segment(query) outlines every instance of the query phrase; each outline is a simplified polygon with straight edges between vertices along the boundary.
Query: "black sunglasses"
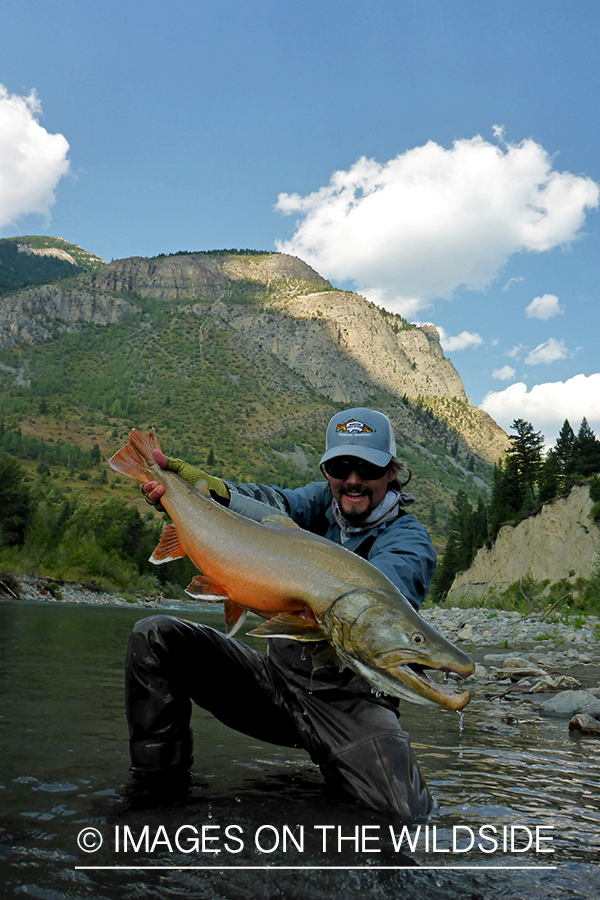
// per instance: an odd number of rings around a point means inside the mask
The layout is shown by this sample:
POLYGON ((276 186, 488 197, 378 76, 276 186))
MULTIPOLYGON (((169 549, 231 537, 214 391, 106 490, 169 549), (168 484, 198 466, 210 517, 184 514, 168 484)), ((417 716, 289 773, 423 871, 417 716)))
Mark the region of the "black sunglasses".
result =
POLYGON ((356 457, 336 457, 322 464, 322 468, 325 473, 335 479, 346 480, 351 473, 355 471, 361 479, 367 481, 380 479, 388 472, 389 466, 378 466, 360 458, 356 457))

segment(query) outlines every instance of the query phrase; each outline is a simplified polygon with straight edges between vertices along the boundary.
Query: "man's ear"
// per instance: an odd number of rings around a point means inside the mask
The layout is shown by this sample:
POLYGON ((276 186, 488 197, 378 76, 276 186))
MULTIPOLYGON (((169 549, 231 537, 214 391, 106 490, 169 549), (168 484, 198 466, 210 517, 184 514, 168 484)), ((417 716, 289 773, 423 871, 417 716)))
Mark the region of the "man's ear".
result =
POLYGON ((392 464, 388 470, 387 477, 388 483, 389 483, 396 479, 398 475, 399 470, 397 465, 392 464))

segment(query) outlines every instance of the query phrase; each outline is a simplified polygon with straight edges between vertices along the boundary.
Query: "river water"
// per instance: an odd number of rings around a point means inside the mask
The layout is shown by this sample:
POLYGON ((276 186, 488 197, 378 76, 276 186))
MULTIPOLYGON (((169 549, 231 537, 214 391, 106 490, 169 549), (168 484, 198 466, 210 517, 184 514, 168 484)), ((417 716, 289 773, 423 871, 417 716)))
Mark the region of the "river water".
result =
MULTIPOLYGON (((127 738, 123 707, 123 658, 130 627, 146 610, 5 600, 0 603, 0 631, 3 648, 0 667, 0 897, 88 900, 283 898, 293 900, 358 897, 446 900, 458 896, 472 900, 548 900, 600 896, 600 741, 569 736, 566 720, 540 719, 532 708, 506 707, 476 697, 463 715, 403 704, 402 717, 423 771, 441 806, 432 822, 403 833, 399 823, 329 797, 317 770, 302 752, 261 743, 228 730, 202 711, 194 710, 195 772, 189 797, 168 806, 152 807, 129 792, 127 738)), ((186 604, 184 617, 221 627, 221 613, 186 604)))

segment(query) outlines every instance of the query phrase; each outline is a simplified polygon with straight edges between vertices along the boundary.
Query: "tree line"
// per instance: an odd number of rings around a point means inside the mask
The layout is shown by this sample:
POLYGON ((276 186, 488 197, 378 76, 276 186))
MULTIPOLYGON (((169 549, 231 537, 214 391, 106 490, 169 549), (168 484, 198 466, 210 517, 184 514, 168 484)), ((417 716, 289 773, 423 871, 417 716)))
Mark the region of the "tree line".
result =
POLYGON ((600 473, 600 442, 584 417, 576 435, 567 419, 563 424, 555 446, 544 455, 544 435, 523 419, 515 419, 511 427, 515 434, 510 436, 510 445, 503 459, 495 466, 493 485, 489 500, 480 495, 477 505, 473 506, 464 491, 459 490, 456 495, 451 516, 448 540, 432 586, 431 597, 435 600, 443 600, 457 573, 469 567, 477 552, 487 542, 491 542, 503 523, 516 523, 529 515, 546 502, 567 494, 575 483, 591 478, 590 494, 594 504, 592 515, 595 521, 600 521, 600 477, 593 477, 600 473))
POLYGON ((92 500, 82 492, 66 493, 49 485, 42 477, 31 483, 23 465, 13 456, 6 454, 0 456, 0 481, 5 487, 0 514, 0 571, 36 575, 41 573, 57 580, 78 582, 107 591, 179 594, 196 572, 189 560, 178 560, 164 567, 153 566, 148 560, 160 537, 162 522, 149 510, 145 516, 121 498, 111 497, 98 501, 92 500))

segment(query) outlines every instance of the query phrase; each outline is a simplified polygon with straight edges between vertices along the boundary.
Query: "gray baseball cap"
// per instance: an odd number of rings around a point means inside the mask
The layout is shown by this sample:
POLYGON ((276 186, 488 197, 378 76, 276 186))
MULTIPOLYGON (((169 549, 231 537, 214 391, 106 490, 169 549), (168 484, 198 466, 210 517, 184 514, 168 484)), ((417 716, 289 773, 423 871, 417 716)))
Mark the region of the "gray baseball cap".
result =
POLYGON ((326 437, 326 451, 321 460, 321 464, 339 456, 352 456, 360 458, 379 466, 387 466, 396 455, 396 442, 391 422, 385 414, 366 408, 359 407, 345 410, 333 416, 328 425, 326 437))

